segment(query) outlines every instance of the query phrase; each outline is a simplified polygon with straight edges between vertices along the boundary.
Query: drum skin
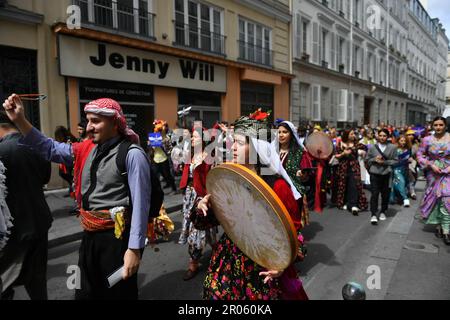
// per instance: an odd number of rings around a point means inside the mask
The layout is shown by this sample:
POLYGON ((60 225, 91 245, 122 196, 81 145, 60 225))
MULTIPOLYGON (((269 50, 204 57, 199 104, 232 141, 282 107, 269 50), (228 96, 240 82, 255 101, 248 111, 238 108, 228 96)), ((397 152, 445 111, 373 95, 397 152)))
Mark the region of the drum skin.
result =
POLYGON ((308 151, 314 158, 319 159, 328 159, 333 151, 333 143, 329 136, 322 132, 315 132, 309 136, 306 140, 305 146, 308 151))
POLYGON ((210 202, 215 215, 228 236, 244 254, 261 266, 269 270, 284 270, 295 261, 298 248, 297 234, 292 220, 286 208, 279 198, 266 182, 252 171, 242 165, 226 163, 212 169, 208 174, 206 181, 207 190, 211 195, 210 202))

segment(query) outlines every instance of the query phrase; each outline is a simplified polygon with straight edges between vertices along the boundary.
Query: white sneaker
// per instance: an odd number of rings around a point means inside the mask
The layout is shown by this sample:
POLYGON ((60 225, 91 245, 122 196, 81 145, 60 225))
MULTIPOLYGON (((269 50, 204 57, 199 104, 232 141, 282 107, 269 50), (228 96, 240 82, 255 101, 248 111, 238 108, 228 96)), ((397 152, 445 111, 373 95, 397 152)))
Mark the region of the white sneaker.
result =
POLYGON ((348 209, 347 205, 344 205, 342 208, 342 210, 347 210, 348 209))
POLYGON ((373 225, 377 225, 378 223, 378 218, 376 216, 372 216, 370 222, 371 220, 371 224, 373 225))
POLYGON ((386 217, 384 213, 380 213, 379 220, 381 221, 385 221, 386 219, 386 217))
POLYGON ((410 200, 409 199, 405 199, 403 203, 403 205, 405 208, 410 207, 410 200))
POLYGON ((360 210, 358 210, 360 209, 356 207, 352 207, 352 211, 351 209, 353 215, 357 216, 360 210))

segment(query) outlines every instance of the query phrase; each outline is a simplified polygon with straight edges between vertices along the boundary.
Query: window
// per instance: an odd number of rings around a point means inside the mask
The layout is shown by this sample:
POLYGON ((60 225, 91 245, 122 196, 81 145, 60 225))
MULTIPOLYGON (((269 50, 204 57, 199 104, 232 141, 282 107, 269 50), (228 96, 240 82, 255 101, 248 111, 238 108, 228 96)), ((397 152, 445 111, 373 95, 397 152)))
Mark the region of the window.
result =
POLYGON ((337 48, 337 61, 338 65, 345 65, 345 58, 344 60, 345 52, 345 39, 339 36, 338 35, 337 48))
POLYGON ((271 30, 267 27, 243 19, 239 19, 239 58, 245 60, 265 65, 272 66, 271 35, 271 30))
POLYGON ((305 83, 300 83, 300 118, 303 119, 307 119, 307 113, 309 102, 309 97, 308 93, 310 92, 310 85, 305 83))
POLYGON ((312 88, 312 104, 311 117, 313 121, 321 121, 321 86, 319 85, 313 85, 312 88))
POLYGON ((349 122, 353 122, 354 120, 354 103, 355 99, 357 102, 357 96, 355 95, 351 92, 349 92, 348 95, 348 102, 347 117, 347 121, 349 122))
POLYGON ((314 63, 319 64, 320 57, 319 38, 319 27, 318 23, 314 22, 313 25, 313 34, 312 45, 313 61, 314 63))
POLYGON ((355 73, 357 72, 361 73, 363 64, 362 61, 362 50, 359 46, 355 45, 354 44, 353 61, 353 69, 355 73))
POLYGON ((225 38, 223 35, 223 14, 221 10, 207 5, 190 0, 175 0, 175 42, 176 44, 219 54, 225 54, 225 38))
POLYGON ((309 22, 307 21, 303 21, 302 24, 302 49, 304 53, 308 52, 308 40, 309 22))
POLYGON ((152 13, 152 0, 75 0, 72 2, 81 8, 82 22, 108 28, 114 29, 122 32, 138 34, 142 36, 150 37, 154 37, 154 16, 152 13))
POLYGON ((302 23, 301 19, 300 14, 297 13, 296 16, 296 23, 295 42, 295 53, 297 57, 301 57, 302 53, 302 47, 301 49, 302 41, 302 23))
POLYGON ((344 89, 342 89, 338 91, 338 96, 337 121, 342 122, 346 122, 347 120, 347 111, 348 113, 347 107, 348 95, 348 91, 344 89))
POLYGON ((259 107, 266 112, 272 109, 272 114, 269 119, 270 122, 273 122, 274 106, 274 85, 269 85, 261 84, 253 82, 245 81, 241 81, 241 115, 247 115, 255 111, 255 106, 259 107))
POLYGON ((361 24, 361 1, 359 0, 353 0, 353 20, 356 26, 357 24, 358 28, 361 24))
POLYGON ((380 83, 386 86, 387 86, 386 77, 386 66, 385 61, 382 57, 380 60, 380 83))
POLYGON ((323 64, 325 63, 328 64, 328 58, 327 54, 328 46, 327 47, 328 34, 327 30, 323 29, 322 28, 321 39, 321 46, 320 48, 321 54, 320 53, 322 65, 323 64))
POLYGON ((368 55, 368 79, 369 81, 373 81, 374 79, 374 70, 375 72, 374 62, 375 60, 373 54, 369 52, 368 55))

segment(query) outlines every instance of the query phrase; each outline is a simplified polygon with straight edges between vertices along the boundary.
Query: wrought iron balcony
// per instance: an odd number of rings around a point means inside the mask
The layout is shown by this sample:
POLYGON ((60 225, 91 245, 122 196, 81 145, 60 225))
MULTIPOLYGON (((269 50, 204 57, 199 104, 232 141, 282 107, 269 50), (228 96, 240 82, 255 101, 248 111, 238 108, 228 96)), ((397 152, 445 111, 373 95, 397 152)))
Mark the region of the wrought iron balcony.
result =
POLYGON ((273 51, 269 49, 246 42, 238 40, 239 54, 239 59, 251 62, 268 66, 273 68, 273 51))
POLYGON ((226 36, 218 33, 212 32, 209 30, 198 28, 198 26, 188 25, 175 21, 174 20, 175 30, 175 40, 174 44, 177 45, 208 52, 216 54, 225 55, 225 44, 226 36))
POLYGON ((120 1, 112 0, 73 0, 73 4, 79 6, 81 11, 81 23, 88 25, 92 25, 114 30, 121 32, 138 35, 149 38, 154 38, 154 25, 155 15, 146 8, 135 8, 121 4, 120 1))

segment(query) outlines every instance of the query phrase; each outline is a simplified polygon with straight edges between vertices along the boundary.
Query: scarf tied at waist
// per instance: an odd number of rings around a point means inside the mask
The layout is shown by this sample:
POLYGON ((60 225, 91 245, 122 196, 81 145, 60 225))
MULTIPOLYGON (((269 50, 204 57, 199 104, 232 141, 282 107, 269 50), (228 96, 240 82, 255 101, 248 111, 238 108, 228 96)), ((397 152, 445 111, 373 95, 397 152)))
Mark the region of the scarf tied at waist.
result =
POLYGON ((87 211, 83 209, 80 209, 81 223, 84 230, 91 232, 102 231, 114 229, 115 236, 117 239, 121 239, 126 226, 130 224, 131 220, 127 208, 123 207, 117 207, 107 210, 97 210, 87 211))

